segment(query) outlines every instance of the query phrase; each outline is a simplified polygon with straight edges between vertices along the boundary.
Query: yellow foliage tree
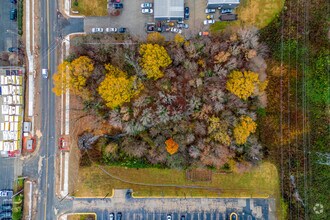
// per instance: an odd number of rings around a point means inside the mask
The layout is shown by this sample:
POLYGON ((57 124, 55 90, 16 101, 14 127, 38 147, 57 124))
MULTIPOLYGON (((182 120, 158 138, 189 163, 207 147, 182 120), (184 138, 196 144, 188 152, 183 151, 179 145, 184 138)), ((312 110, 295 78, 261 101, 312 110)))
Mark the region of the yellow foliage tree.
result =
POLYGON ((220 120, 220 118, 214 116, 209 118, 208 134, 210 135, 210 138, 226 146, 229 146, 231 142, 230 138, 227 132, 228 130, 228 124, 225 122, 220 120))
POLYGON ((179 34, 176 34, 174 38, 174 42, 178 45, 182 45, 185 41, 185 39, 182 35, 178 33, 179 34))
POLYGON ((171 154, 171 155, 177 152, 179 147, 178 143, 177 143, 171 138, 165 141, 166 147, 167 152, 171 154))
POLYGON ((112 108, 110 109, 116 108, 131 100, 135 96, 143 89, 142 84, 136 82, 136 77, 127 77, 127 74, 119 69, 109 64, 105 66, 107 73, 105 79, 103 80, 98 88, 98 91, 101 97, 105 100, 107 107, 112 108))
POLYGON ((147 42, 150 43, 157 44, 155 43, 159 44, 163 44, 165 41, 165 37, 158 32, 154 32, 147 35, 147 42))
POLYGON ((52 89, 54 93, 58 96, 62 94, 69 88, 72 93, 86 97, 89 91, 85 88, 86 86, 86 81, 89 76, 93 73, 94 69, 94 65, 92 60, 86 56, 82 56, 70 62, 65 61, 58 65, 58 70, 53 76, 54 88, 52 89))
POLYGON ((226 86, 227 90, 244 100, 246 100, 254 93, 255 89, 259 86, 260 82, 258 78, 258 74, 250 71, 246 71, 242 72, 238 71, 234 71, 229 74, 228 79, 226 86))
POLYGON ((248 116, 241 116, 240 121, 240 122, 234 129, 234 137, 237 144, 242 144, 246 143, 247 139, 252 132, 253 134, 256 130, 256 123, 248 116))
POLYGON ((163 77, 164 73, 159 69, 161 68, 165 68, 170 65, 172 61, 169 56, 165 48, 164 47, 157 44, 142 44, 140 47, 140 51, 139 51, 142 56, 141 62, 140 63, 148 78, 155 79, 155 80, 160 78, 163 77))

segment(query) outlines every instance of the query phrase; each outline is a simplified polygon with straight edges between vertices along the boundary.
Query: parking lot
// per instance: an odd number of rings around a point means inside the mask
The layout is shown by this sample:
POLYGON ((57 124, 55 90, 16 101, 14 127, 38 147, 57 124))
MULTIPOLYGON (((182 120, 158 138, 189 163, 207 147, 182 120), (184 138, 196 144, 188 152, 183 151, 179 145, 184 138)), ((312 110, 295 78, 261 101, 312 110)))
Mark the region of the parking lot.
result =
POLYGON ((10 11, 12 8, 16 8, 16 4, 14 4, 10 3, 10 0, 0 0, 0 6, 1 4, 0 11, 0 40, 0 52, 2 51, 6 51, 11 47, 17 47, 18 43, 17 26, 17 21, 14 21, 10 20, 10 11))
MULTIPOLYGON (((141 9, 141 3, 148 2, 152 2, 154 1, 139 0, 134 1, 122 1, 124 6, 119 16, 93 17, 86 17, 84 23, 84 29, 86 33, 91 33, 92 28, 103 28, 105 32, 105 28, 113 28, 126 27, 131 35, 144 39, 147 35, 146 28, 146 23, 155 23, 154 14, 142 14, 141 9)), ((190 36, 198 34, 198 32, 207 30, 209 27, 209 25, 203 25, 203 21, 206 19, 205 8, 206 6, 204 1, 192 0, 185 0, 185 7, 189 7, 190 15, 188 20, 183 21, 190 26, 186 29, 182 28, 182 34, 189 38, 190 36)), ((161 33, 168 38, 172 37, 176 34, 167 32, 161 33)))

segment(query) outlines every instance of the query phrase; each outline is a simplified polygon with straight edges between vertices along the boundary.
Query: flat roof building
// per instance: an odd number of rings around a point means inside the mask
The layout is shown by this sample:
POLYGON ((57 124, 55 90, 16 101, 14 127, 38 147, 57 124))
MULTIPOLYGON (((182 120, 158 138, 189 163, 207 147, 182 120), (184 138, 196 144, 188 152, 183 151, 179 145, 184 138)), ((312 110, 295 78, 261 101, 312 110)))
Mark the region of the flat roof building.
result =
POLYGON ((155 20, 183 20, 184 18, 184 0, 154 0, 154 16, 155 20))
POLYGON ((240 1, 241 0, 207 0, 207 8, 226 8, 230 9, 231 7, 231 9, 235 8, 239 5, 240 1))

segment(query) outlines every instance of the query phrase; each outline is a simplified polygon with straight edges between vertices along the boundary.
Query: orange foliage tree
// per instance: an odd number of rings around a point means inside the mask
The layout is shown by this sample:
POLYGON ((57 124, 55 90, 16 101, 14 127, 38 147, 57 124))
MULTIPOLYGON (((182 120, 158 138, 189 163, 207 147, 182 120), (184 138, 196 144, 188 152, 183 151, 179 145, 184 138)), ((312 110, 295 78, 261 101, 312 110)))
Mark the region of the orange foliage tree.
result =
POLYGON ((165 141, 166 147, 167 152, 171 154, 171 155, 177 152, 179 147, 178 143, 177 143, 171 138, 165 141))
POLYGON ((237 144, 242 144, 246 143, 247 139, 252 132, 253 134, 256 130, 256 123, 248 116, 241 116, 240 121, 240 122, 234 129, 234 134, 235 140, 237 144))

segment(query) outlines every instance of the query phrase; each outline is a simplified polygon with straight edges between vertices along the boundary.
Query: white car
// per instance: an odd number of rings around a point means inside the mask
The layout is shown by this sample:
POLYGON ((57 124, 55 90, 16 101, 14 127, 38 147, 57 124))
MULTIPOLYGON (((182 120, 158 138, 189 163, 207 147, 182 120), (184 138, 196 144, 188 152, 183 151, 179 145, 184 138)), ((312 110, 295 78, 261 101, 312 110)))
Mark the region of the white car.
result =
POLYGON ((152 14, 153 13, 153 9, 149 8, 143 8, 142 11, 143 14, 152 14))
POLYGON ((212 24, 215 23, 215 20, 204 20, 203 24, 204 22, 204 25, 212 24))
POLYGON ((42 77, 46 79, 48 78, 48 69, 44 69, 46 68, 42 69, 42 77))
POLYGON ((108 33, 115 33, 119 30, 116 28, 107 28, 104 30, 108 33))
POLYGON ((92 28, 92 33, 102 33, 103 32, 103 28, 92 28))
POLYGON ((171 32, 176 33, 182 33, 182 30, 174 27, 173 26, 170 30, 171 32))
POLYGON ((217 12, 216 11, 216 9, 210 9, 206 8, 205 11, 206 14, 213 13, 217 12))
POLYGON ((153 6, 153 4, 151 3, 145 2, 147 3, 142 3, 141 6, 141 8, 152 8, 153 6))

